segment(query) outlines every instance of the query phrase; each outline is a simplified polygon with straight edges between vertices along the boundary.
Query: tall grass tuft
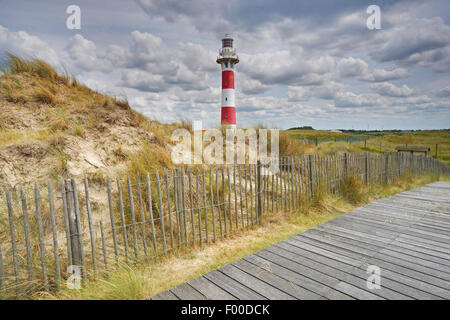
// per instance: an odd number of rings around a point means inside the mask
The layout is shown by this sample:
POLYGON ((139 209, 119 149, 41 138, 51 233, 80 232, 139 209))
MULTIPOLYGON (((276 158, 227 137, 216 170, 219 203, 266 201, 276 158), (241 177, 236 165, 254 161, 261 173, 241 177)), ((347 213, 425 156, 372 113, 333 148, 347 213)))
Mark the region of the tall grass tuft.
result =
POLYGON ((356 205, 361 203, 367 200, 367 189, 362 181, 352 176, 349 176, 344 179, 342 187, 342 196, 348 201, 352 204, 356 205))
POLYGON ((37 76, 41 78, 46 79, 51 82, 57 82, 65 85, 69 85, 70 81, 69 77, 66 73, 60 74, 50 65, 42 60, 35 58, 26 58, 7 52, 2 60, 0 71, 1 70, 4 74, 17 74, 26 73, 32 75, 37 76))

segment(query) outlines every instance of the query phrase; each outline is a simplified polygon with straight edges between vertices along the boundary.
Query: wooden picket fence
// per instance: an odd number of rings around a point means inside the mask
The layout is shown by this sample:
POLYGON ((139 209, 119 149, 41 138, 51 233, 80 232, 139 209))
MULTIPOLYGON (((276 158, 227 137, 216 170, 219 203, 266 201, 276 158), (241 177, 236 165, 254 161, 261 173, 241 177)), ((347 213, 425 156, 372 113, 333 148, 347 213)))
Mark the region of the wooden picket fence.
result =
POLYGON ((267 169, 261 164, 236 164, 230 165, 183 167, 162 173, 157 172, 120 179, 93 182, 86 178, 81 185, 74 179, 29 186, 4 187, 0 192, 0 297, 18 297, 37 290, 54 290, 60 288, 70 276, 74 265, 80 268, 83 279, 100 276, 104 272, 116 267, 123 263, 132 264, 151 261, 186 246, 201 245, 219 240, 238 230, 258 224, 267 216, 275 212, 291 212, 299 208, 305 199, 312 198, 319 190, 334 193, 341 192, 346 178, 351 177, 362 180, 367 184, 385 184, 393 182, 407 174, 419 176, 427 174, 450 175, 449 167, 433 158, 396 153, 378 154, 344 154, 326 156, 312 155, 300 157, 284 157, 277 160, 279 171, 275 174, 266 176, 267 169))

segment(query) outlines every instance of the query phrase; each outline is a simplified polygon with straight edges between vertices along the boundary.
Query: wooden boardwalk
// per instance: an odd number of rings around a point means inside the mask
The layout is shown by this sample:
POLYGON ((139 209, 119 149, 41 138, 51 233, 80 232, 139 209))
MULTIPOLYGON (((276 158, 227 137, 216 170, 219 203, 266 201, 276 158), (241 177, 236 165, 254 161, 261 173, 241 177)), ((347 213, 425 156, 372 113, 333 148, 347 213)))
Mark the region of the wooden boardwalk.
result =
POLYGON ((450 182, 437 182, 376 201, 265 249, 154 296, 150 299, 187 299, 191 300, 206 299, 382 299, 450 299, 450 182), (377 266, 381 269, 381 288, 369 290, 366 283, 368 277, 367 268, 370 264, 377 266))

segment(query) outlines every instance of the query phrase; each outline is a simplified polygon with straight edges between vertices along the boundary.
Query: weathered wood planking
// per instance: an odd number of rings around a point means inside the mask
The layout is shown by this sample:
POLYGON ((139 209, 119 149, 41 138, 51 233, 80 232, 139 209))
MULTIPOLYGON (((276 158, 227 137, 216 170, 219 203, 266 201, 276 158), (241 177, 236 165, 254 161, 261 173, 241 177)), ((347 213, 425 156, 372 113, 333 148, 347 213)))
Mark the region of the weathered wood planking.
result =
POLYGON ((450 182, 436 182, 431 184, 376 201, 272 246, 166 291, 155 295, 151 299, 297 299, 303 300, 316 299, 450 299, 450 182), (381 289, 371 289, 367 288, 367 268, 370 264, 381 268, 381 289))

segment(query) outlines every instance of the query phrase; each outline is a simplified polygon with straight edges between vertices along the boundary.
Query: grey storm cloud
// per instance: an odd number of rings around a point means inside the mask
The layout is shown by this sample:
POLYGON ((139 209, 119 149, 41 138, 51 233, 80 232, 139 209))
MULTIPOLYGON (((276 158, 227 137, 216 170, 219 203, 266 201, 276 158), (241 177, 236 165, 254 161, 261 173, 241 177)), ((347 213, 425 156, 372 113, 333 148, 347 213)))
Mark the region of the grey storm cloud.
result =
MULTIPOLYGON (((279 125, 293 124, 300 118, 334 123, 354 118, 355 112, 368 119, 389 114, 389 121, 395 121, 395 116, 420 116, 423 111, 439 110, 436 121, 442 123, 450 119, 449 111, 442 107, 449 106, 450 38, 449 13, 444 12, 446 1, 370 1, 381 6, 382 30, 368 30, 366 26, 366 3, 356 0, 341 1, 243 0, 216 1, 212 0, 136 0, 130 4, 130 11, 123 15, 125 21, 115 21, 122 16, 116 10, 125 8, 122 1, 112 0, 107 7, 98 0, 81 5, 84 18, 101 15, 101 23, 89 21, 78 31, 63 32, 52 27, 54 22, 45 12, 41 12, 45 32, 37 33, 32 29, 12 23, 19 1, 6 0, 9 4, 0 8, 0 18, 10 23, 0 27, 0 50, 43 58, 53 64, 67 66, 70 72, 86 82, 103 87, 115 87, 130 96, 130 103, 140 111, 164 121, 176 120, 179 115, 186 112, 194 118, 217 119, 220 109, 220 68, 215 61, 223 33, 233 33, 240 60, 236 75, 238 120, 242 123, 264 119, 270 114, 279 125)), ((42 0, 41 9, 51 5, 50 1, 42 0)))

